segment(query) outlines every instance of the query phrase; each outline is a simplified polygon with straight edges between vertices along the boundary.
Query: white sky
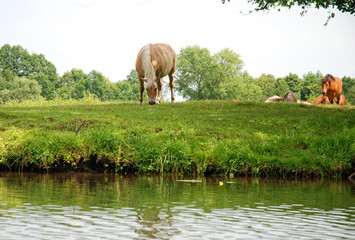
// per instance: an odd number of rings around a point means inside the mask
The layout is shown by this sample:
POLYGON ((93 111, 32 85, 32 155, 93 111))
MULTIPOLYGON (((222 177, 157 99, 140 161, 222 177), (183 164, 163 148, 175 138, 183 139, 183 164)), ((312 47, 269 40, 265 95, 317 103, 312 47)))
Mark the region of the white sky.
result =
POLYGON ((20 45, 32 53, 44 54, 56 67, 60 75, 74 68, 79 68, 88 73, 92 70, 97 70, 114 82, 125 79, 131 70, 135 68, 135 61, 138 51, 147 43, 167 42, 178 52, 186 46, 198 45, 209 49, 213 54, 224 48, 230 48, 240 55, 245 64, 244 68, 254 77, 258 77, 263 73, 272 74, 276 77, 283 77, 292 72, 301 76, 310 71, 315 72, 319 70, 324 74, 329 73, 339 77, 348 76, 355 77, 355 16, 348 14, 336 12, 336 17, 325 27, 327 11, 311 9, 305 17, 299 16, 300 8, 279 11, 274 10, 269 14, 260 12, 244 15, 239 11, 247 12, 253 7, 244 0, 234 0, 230 3, 221 4, 220 0, 0 0, 0 48, 3 44, 20 45))

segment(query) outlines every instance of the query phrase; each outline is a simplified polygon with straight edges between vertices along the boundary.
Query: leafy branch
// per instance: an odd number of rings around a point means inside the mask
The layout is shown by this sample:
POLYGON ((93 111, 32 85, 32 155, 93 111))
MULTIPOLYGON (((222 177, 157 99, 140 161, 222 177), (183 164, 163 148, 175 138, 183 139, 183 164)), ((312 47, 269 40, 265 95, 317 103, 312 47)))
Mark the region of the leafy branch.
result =
MULTIPOLYGON (((334 9, 338 9, 340 12, 349 13, 354 16, 355 12, 355 4, 354 0, 248 0, 248 2, 254 5, 258 5, 253 9, 255 10, 248 12, 250 13, 254 11, 258 12, 259 11, 269 11, 273 8, 278 8, 279 11, 281 7, 289 8, 296 6, 296 5, 302 7, 301 15, 304 16, 307 12, 310 7, 313 7, 317 9, 323 8, 328 10, 328 16, 326 21, 324 25, 326 26, 329 23, 330 19, 335 17, 334 9)), ((221 0, 222 4, 226 2, 231 0, 221 0)))

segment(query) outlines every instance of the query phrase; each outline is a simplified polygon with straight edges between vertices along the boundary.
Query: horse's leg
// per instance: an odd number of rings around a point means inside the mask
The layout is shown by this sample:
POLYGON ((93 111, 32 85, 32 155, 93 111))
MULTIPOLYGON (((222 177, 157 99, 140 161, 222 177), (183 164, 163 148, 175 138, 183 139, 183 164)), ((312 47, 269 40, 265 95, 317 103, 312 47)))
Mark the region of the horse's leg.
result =
POLYGON ((335 104, 336 102, 335 92, 334 94, 333 92, 332 97, 331 104, 335 104))
POLYGON ((160 104, 161 96, 162 87, 161 80, 159 77, 157 80, 158 94, 156 102, 156 104, 160 104))
POLYGON ((174 93, 173 95, 174 82, 173 84, 174 77, 174 73, 170 73, 172 74, 169 74, 169 84, 171 92, 171 102, 173 103, 175 102, 174 93))
POLYGON ((144 81, 140 78, 139 77, 140 83, 140 101, 139 105, 142 106, 143 99, 144 85, 144 81))

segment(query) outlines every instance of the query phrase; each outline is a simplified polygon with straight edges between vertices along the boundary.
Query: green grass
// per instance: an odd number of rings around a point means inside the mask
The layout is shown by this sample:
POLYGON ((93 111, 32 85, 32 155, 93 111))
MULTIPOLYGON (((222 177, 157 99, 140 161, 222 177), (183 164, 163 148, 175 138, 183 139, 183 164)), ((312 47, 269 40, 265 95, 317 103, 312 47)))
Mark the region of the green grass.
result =
POLYGON ((223 174, 277 176, 322 176, 327 177, 346 176, 355 169, 355 108, 350 106, 319 106, 285 103, 270 103, 218 101, 192 101, 182 103, 138 106, 137 102, 118 103, 76 102, 28 103, 16 105, 0 106, 0 169, 5 170, 38 171, 79 171, 124 172, 197 175, 204 174, 223 174))

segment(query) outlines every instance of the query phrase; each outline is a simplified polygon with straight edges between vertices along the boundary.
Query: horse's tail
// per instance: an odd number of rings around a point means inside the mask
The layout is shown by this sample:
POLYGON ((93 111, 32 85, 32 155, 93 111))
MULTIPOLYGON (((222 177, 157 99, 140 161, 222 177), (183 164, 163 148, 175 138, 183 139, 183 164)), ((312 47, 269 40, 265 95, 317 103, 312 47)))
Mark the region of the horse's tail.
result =
POLYGON ((142 50, 142 63, 144 71, 145 78, 147 79, 147 84, 154 81, 156 77, 154 68, 151 62, 151 44, 147 44, 149 45, 144 46, 142 50))

